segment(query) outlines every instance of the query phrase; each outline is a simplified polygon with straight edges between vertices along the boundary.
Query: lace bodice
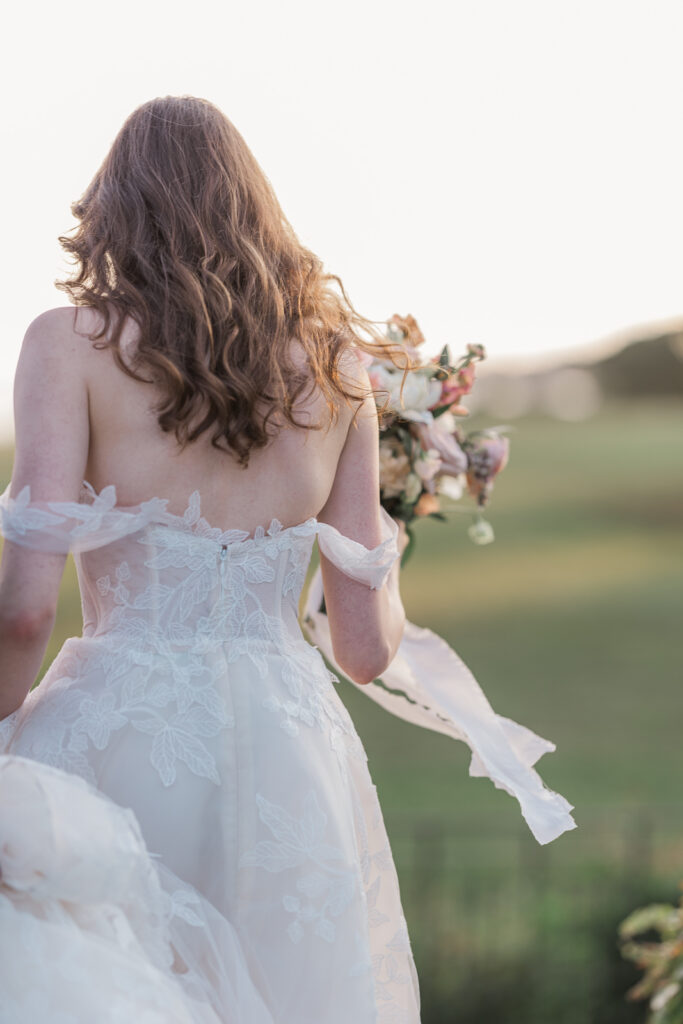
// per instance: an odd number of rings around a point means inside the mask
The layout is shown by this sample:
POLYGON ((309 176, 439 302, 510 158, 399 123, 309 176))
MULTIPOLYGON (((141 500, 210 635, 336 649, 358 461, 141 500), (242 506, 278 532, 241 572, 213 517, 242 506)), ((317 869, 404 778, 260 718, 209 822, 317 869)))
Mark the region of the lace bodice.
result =
POLYGON ((281 644, 296 631, 298 603, 316 536, 322 551, 350 576, 372 588, 381 587, 397 555, 397 524, 382 510, 384 540, 372 551, 314 517, 286 528, 277 519, 251 533, 238 529, 222 530, 209 524, 201 514, 200 493, 194 490, 182 516, 167 512, 168 499, 155 497, 134 506, 117 506, 115 485, 109 485, 99 493, 85 480, 79 502, 32 501, 28 485, 12 500, 8 487, 0 497, 0 526, 3 536, 12 542, 45 551, 74 554, 82 597, 84 636, 106 638, 115 643, 133 644, 138 648, 208 652, 229 640, 234 657, 246 652, 258 663, 270 642, 281 644))
MULTIPOLYGON (((234 712, 225 701, 224 682, 248 672, 262 684, 261 699, 290 735, 297 735, 301 724, 318 727, 332 737, 353 733, 330 698, 331 676, 318 652, 304 637, 298 618, 299 599, 316 536, 323 552, 346 573, 371 588, 381 587, 398 553, 396 523, 382 510, 384 538, 376 548, 368 549, 315 518, 286 528, 274 518, 267 529, 221 531, 201 516, 200 493, 194 491, 182 516, 167 512, 167 499, 153 498, 135 506, 117 506, 115 486, 107 486, 98 494, 85 480, 79 502, 32 501, 28 485, 12 500, 7 489, 0 497, 0 529, 7 540, 42 551, 74 553, 83 610, 83 636, 66 641, 59 659, 59 672, 71 680, 69 701, 61 702, 53 720, 53 763, 90 778, 85 745, 105 749, 114 733, 128 724, 149 737, 151 760, 165 786, 173 785, 179 763, 217 783, 220 775, 208 741, 234 726, 234 712), (273 693, 266 680, 280 680, 282 693, 273 693), (104 689, 95 691, 93 684, 74 686, 96 678, 102 681, 104 689)), ((28 712, 25 706, 0 724, 0 742, 28 712)))

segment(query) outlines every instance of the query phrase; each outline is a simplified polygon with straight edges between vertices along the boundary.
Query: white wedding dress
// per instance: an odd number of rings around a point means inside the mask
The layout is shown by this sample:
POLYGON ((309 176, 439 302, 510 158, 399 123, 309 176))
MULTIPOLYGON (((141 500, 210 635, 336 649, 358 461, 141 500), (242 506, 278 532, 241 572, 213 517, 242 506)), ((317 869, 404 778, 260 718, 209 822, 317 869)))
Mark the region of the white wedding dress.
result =
MULTIPOLYGON (((81 595, 84 633, 67 640, 42 680, 19 709, 0 722, 0 1024, 413 1024, 419 1023, 419 988, 390 847, 364 749, 321 654, 303 635, 297 607, 316 537, 324 555, 349 576, 370 587, 381 587, 398 555, 396 523, 382 509, 383 541, 371 551, 316 518, 285 528, 274 519, 267 530, 222 532, 201 517, 199 492, 194 492, 182 517, 166 511, 167 500, 156 497, 135 506, 119 507, 113 484, 97 493, 85 480, 79 502, 32 501, 28 485, 14 499, 0 494, 0 531, 6 539, 38 550, 74 554, 81 595)), ((436 635, 407 622, 404 640, 383 681, 358 688, 394 714, 470 744, 472 776, 486 775, 516 798, 535 837, 543 844, 575 826, 566 799, 546 788, 531 765, 555 745, 493 710, 466 665, 436 635)), ((305 622, 308 633, 334 664, 325 616, 320 614, 320 570, 309 591, 305 622)))
POLYGON ((167 500, 155 498, 132 507, 117 506, 114 485, 97 494, 86 481, 78 503, 32 501, 27 486, 12 500, 8 488, 0 498, 2 536, 38 550, 74 553, 82 600, 84 635, 67 640, 42 680, 19 709, 0 722, 0 1013, 2 1024, 58 1024, 123 1022, 141 1024, 418 1024, 420 995, 392 855, 363 747, 320 652, 306 641, 297 619, 298 604, 315 537, 326 556, 348 575, 371 587, 381 586, 398 554, 396 525, 383 511, 384 541, 371 551, 315 518, 285 529, 274 519, 267 530, 222 532, 201 518, 199 492, 193 492, 183 517, 166 512, 167 500))

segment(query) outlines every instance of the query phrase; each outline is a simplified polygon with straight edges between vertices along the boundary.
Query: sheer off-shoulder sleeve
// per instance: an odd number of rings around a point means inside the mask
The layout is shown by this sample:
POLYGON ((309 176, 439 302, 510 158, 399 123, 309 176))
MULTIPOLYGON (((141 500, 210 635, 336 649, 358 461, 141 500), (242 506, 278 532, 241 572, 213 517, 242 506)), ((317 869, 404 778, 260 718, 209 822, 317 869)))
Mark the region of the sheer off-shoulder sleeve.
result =
POLYGON ((399 555, 398 542, 398 525, 382 506, 380 509, 382 532, 382 539, 379 545, 371 549, 348 537, 329 524, 318 522, 316 528, 319 548, 323 555, 345 574, 373 589, 379 589, 384 583, 399 555))
POLYGON ((5 539, 22 546, 45 552, 63 554, 85 551, 103 546, 140 529, 163 510, 165 502, 155 498, 137 507, 134 511, 116 507, 116 491, 113 485, 106 486, 98 495, 92 488, 86 488, 93 499, 91 503, 61 501, 31 500, 30 485, 23 486, 15 498, 10 497, 10 484, 0 496, 0 532, 5 539))

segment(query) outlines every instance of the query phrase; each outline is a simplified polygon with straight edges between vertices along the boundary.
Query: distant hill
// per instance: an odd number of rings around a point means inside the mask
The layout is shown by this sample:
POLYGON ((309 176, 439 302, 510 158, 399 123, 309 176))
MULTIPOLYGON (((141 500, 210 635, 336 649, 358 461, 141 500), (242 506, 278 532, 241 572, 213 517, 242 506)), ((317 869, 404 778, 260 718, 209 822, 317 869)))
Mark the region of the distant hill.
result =
POLYGON ((683 325, 680 331, 636 340, 626 345, 618 351, 590 365, 589 369, 594 373, 604 396, 625 397, 643 395, 683 395, 683 325))
POLYGON ((466 405, 472 411, 508 418, 540 411, 564 419, 581 419, 595 414, 605 398, 664 397, 683 396, 683 323, 680 329, 630 341, 608 356, 589 363, 576 357, 551 368, 524 373, 491 372, 482 374, 478 379, 472 395, 467 397, 466 405))

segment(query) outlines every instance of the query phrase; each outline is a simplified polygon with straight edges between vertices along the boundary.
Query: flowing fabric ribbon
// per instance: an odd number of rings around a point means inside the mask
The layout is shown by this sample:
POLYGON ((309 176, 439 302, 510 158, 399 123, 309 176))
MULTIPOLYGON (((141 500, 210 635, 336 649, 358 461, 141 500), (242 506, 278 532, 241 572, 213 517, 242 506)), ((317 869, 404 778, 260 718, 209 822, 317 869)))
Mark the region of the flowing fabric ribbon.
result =
MULTIPOLYGON (((546 844, 577 826, 570 813, 573 808, 563 796, 547 788, 533 766, 542 754, 556 750, 555 744, 514 721, 496 714, 471 671, 443 639, 428 629, 406 622, 404 634, 395 657, 378 682, 357 686, 358 690, 397 717, 465 742, 472 751, 469 775, 488 778, 519 801, 523 817, 539 844, 546 844)), ((334 659, 327 616, 320 611, 323 595, 322 575, 318 566, 311 582, 304 609, 303 621, 311 640, 325 656, 335 672, 344 675, 334 659)))

